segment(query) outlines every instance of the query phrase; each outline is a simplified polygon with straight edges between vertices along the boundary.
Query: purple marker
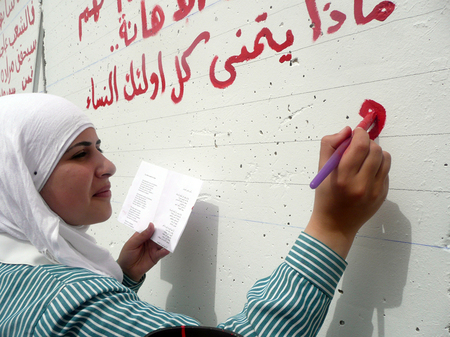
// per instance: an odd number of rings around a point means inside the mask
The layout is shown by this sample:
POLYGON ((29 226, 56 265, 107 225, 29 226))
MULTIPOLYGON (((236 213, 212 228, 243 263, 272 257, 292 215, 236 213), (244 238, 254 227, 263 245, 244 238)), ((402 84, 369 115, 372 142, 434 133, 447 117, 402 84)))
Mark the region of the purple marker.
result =
POLYGON ((352 138, 350 137, 341 143, 339 147, 335 151, 313 180, 312 180, 310 184, 310 188, 313 189, 317 188, 322 182, 338 165, 341 159, 343 154, 348 147, 350 143, 352 138))

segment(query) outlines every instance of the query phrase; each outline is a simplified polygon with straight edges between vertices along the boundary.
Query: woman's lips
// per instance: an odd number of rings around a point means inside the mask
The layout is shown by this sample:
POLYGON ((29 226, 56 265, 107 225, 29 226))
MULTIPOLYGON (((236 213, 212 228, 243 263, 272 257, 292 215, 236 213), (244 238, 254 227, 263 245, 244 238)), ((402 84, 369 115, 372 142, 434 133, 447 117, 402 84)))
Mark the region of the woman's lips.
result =
POLYGON ((108 198, 111 197, 112 193, 111 195, 110 185, 107 186, 101 189, 96 193, 95 192, 94 197, 108 198))
POLYGON ((94 197, 102 197, 106 198, 107 197, 111 197, 111 195, 112 195, 110 190, 106 191, 98 193, 95 194, 94 197))

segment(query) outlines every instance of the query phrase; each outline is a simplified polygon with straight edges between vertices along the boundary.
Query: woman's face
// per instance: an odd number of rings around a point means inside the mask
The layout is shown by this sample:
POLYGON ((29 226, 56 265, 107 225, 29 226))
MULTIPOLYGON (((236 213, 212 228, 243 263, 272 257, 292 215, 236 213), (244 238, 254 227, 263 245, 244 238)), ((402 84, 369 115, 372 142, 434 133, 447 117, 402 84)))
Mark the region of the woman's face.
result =
POLYGON ((105 221, 111 216, 112 211, 110 203, 111 195, 109 177, 113 175, 116 169, 113 163, 104 157, 100 148, 100 142, 94 129, 88 128, 80 134, 69 147, 60 160, 40 193, 42 197, 51 209, 56 213, 67 223, 71 225, 87 225, 105 221))

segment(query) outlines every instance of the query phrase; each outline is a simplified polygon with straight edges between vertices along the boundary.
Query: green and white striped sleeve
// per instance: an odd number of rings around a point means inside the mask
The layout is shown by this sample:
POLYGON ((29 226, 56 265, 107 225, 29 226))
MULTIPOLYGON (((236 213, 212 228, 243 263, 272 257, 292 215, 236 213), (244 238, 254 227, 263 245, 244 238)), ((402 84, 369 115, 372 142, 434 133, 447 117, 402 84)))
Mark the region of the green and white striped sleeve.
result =
POLYGON ((200 325, 197 321, 187 316, 169 312, 140 300, 134 291, 128 291, 112 278, 97 279, 93 278, 77 282, 71 282, 62 287, 49 303, 46 310, 36 326, 35 335, 40 337, 55 336, 83 336, 87 337, 114 336, 144 336, 151 331, 167 327, 186 325, 200 325))
POLYGON ((319 241, 306 234, 302 233, 289 253, 284 263, 275 270, 270 277, 260 280, 252 287, 247 296, 248 301, 241 313, 229 319, 219 327, 237 332, 247 337, 292 336, 315 336, 319 330, 323 322, 336 287, 346 267, 346 262, 337 254, 319 241))

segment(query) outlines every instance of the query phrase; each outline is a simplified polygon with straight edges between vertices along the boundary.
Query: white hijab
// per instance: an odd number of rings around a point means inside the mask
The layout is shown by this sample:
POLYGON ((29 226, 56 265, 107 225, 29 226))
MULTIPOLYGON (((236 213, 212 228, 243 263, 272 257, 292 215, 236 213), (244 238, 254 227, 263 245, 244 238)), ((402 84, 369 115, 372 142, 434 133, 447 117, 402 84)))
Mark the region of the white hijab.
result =
POLYGON ((35 94, 16 94, 0 98, 0 243, 0 261, 8 263, 45 264, 46 259, 56 263, 88 269, 96 273, 113 277, 121 283, 123 276, 122 271, 107 250, 97 245, 93 237, 86 234, 87 226, 73 226, 67 224, 47 206, 39 193, 67 148, 80 133, 93 125, 80 109, 65 99, 53 95, 33 93, 35 94))

